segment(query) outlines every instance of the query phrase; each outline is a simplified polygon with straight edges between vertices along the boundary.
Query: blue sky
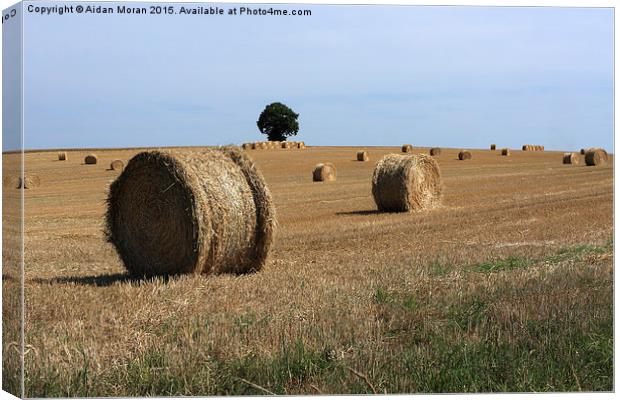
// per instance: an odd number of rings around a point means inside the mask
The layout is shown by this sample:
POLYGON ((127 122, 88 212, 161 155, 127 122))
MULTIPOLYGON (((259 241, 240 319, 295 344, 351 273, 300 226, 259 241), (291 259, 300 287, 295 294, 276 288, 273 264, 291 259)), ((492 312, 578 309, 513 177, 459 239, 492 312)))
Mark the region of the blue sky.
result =
MULTIPOLYGON (((300 114, 300 139, 311 145, 399 145, 405 142, 423 146, 486 148, 489 143, 516 148, 525 143, 542 144, 549 149, 578 149, 585 146, 613 147, 613 13, 612 9, 383 6, 275 6, 280 9, 311 8, 311 17, 138 15, 24 15, 25 148, 210 145, 262 140, 255 123, 264 106, 274 101, 284 102, 300 114)), ((37 2, 38 6, 55 3, 37 2)))

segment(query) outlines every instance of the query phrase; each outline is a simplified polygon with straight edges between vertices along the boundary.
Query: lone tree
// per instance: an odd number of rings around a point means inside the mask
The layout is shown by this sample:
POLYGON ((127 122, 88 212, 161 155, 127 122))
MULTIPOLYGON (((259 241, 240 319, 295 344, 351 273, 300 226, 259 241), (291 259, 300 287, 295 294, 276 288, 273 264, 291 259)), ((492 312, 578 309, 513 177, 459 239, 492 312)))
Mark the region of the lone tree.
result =
POLYGON ((269 141, 285 141, 287 136, 297 135, 299 129, 299 125, 297 119, 299 115, 282 103, 275 102, 266 106, 264 110, 261 113, 257 122, 257 125, 261 133, 266 134, 269 141))

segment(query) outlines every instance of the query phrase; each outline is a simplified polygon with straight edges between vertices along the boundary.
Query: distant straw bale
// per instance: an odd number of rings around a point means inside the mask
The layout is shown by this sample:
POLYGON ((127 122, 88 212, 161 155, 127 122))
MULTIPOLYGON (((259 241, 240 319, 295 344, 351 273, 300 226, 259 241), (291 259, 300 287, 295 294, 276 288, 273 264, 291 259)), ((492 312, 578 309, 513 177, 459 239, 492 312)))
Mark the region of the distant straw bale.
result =
POLYGON ((374 171, 372 181, 372 194, 379 211, 395 211, 399 212, 424 210, 440 204, 442 192, 442 181, 439 166, 436 160, 430 156, 423 154, 412 155, 388 154, 379 161, 374 171))
POLYGON ((68 158, 67 152, 62 151, 64 152, 58 152, 58 160, 63 161, 67 160, 68 158))
POLYGON ((328 163, 320 163, 316 165, 313 171, 313 181, 317 182, 322 181, 336 181, 336 170, 335 166, 331 163, 327 162, 328 163))
POLYGON ((510 150, 507 148, 503 148, 501 151, 501 155, 504 156, 510 156, 510 150))
POLYGON ((585 157, 585 161, 586 165, 591 166, 603 165, 607 163, 608 159, 607 153, 604 149, 598 148, 590 148, 586 150, 585 157))
POLYGON ((441 155, 441 149, 436 147, 430 149, 430 155, 433 156, 437 156, 441 155))
POLYGON ((40 183, 40 178, 36 175, 32 175, 28 174, 23 177, 17 177, 15 181, 15 187, 18 189, 31 189, 39 185, 40 183))
POLYGON ((404 153, 409 153, 413 152, 413 146, 410 144, 404 144, 403 146, 402 144, 401 151, 404 153))
POLYGON ((96 155, 94 154, 90 154, 86 156, 84 160, 85 164, 97 164, 98 159, 96 155))
POLYGON ((117 159, 113 161, 112 161, 110 165, 110 169, 113 170, 118 171, 123 170, 124 166, 123 160, 117 159))
POLYGON ((244 150, 248 150, 252 149, 252 144, 250 143, 243 143, 242 145, 242 149, 244 150))
POLYGON ((362 161, 364 162, 369 160, 369 159, 367 151, 363 151, 363 150, 357 152, 357 161, 362 161))
POLYGON ((177 153, 158 151, 141 152, 131 159, 124 170, 110 186, 106 219, 108 241, 114 245, 127 270, 134 276, 170 275, 188 273, 244 273, 261 270, 272 244, 276 222, 274 205, 262 175, 245 153, 232 147, 188 153, 177 153))
POLYGON ((564 153, 563 156, 563 164, 576 164, 574 165, 580 164, 580 158, 578 154, 576 153, 571 152, 569 153, 564 153))
POLYGON ((490 146, 490 150, 496 150, 496 144, 491 144, 490 146))
POLYGON ((459 152, 458 155, 459 160, 467 160, 472 158, 472 156, 471 152, 464 150, 463 150, 459 152))

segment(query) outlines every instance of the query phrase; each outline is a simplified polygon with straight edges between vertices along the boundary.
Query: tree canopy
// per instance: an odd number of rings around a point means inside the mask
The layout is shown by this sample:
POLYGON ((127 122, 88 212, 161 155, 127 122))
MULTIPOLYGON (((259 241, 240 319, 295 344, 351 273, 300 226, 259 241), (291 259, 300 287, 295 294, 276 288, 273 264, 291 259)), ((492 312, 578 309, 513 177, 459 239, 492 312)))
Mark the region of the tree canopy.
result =
POLYGON ((298 120, 299 114, 295 113, 291 108, 279 102, 275 102, 266 106, 264 110, 261 113, 257 122, 257 125, 261 133, 266 134, 269 141, 285 141, 287 136, 292 136, 297 135, 299 128, 298 120))

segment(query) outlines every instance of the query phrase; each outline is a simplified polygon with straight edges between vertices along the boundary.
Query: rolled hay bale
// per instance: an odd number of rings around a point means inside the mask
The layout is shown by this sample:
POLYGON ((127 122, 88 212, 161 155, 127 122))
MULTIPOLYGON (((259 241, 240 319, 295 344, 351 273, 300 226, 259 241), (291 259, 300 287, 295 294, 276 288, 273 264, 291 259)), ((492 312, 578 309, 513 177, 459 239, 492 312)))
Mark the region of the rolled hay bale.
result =
POLYGON ((58 155, 58 160, 60 161, 64 161, 68 159, 67 152, 59 152, 58 155))
POLYGON ((607 153, 604 149, 598 148, 591 148, 586 150, 585 155, 585 161, 586 165, 591 166, 604 165, 608 161, 608 157, 607 153))
POLYGON ((585 155, 586 150, 583 148, 580 150, 580 154, 585 155))
POLYGON ((364 162, 369 160, 369 159, 367 151, 358 151, 357 154, 357 161, 361 161, 364 162))
POLYGON ((276 223, 274 204, 263 177, 246 154, 231 147, 190 153, 175 153, 159 151, 147 151, 139 153, 130 160, 124 170, 110 186, 106 219, 108 241, 114 245, 127 270, 134 276, 149 276, 191 273, 213 274, 220 273, 245 273, 259 270, 263 267, 272 244, 276 223))
POLYGON ((437 156, 441 155, 441 149, 439 148, 431 148, 430 151, 430 155, 433 156, 437 156))
POLYGON ((472 158, 472 154, 469 151, 463 150, 459 152, 458 157, 459 160, 467 160, 472 158))
POLYGON ((269 146, 267 142, 259 142, 259 149, 268 149, 269 146))
POLYGON ((15 181, 16 185, 15 185, 17 189, 31 189, 39 185, 40 183, 40 178, 36 175, 26 175, 22 177, 21 176, 16 178, 15 181))
POLYGON ((530 146, 528 145, 523 145, 522 147, 522 151, 528 151, 530 148, 530 146))
POLYGON ((501 155, 504 156, 510 156, 510 150, 506 148, 505 148, 501 150, 501 155))
POLYGON ((301 141, 297 143, 297 148, 300 149, 305 149, 306 147, 305 143, 302 141, 301 141))
POLYGON ((569 153, 564 153, 563 156, 563 164, 576 164, 574 165, 580 164, 580 159, 578 154, 576 153, 571 152, 569 153))
POLYGON ((317 182, 328 181, 336 181, 336 170, 335 166, 331 163, 327 162, 328 163, 320 163, 316 165, 313 171, 313 181, 317 182))
POLYGON ((122 160, 117 159, 113 161, 112 161, 110 165, 110 169, 113 170, 117 171, 119 170, 123 170, 124 166, 124 164, 122 160))
POLYGON ((442 182, 439 166, 436 160, 430 156, 423 154, 412 155, 388 154, 379 161, 374 171, 372 181, 372 192, 376 205, 380 211, 396 211, 401 212, 422 210, 434 207, 441 202, 442 182))
POLYGON ((490 150, 496 150, 496 144, 491 144, 490 146, 490 150))
POLYGON ((413 152, 413 146, 410 144, 404 144, 403 146, 402 144, 401 151, 404 153, 409 153, 413 152))
POLYGON ((84 160, 85 164, 97 164, 98 159, 96 155, 94 154, 90 154, 86 156, 84 160))
POLYGON ((251 150, 252 148, 252 144, 250 143, 243 143, 242 145, 242 149, 245 150, 251 150))

